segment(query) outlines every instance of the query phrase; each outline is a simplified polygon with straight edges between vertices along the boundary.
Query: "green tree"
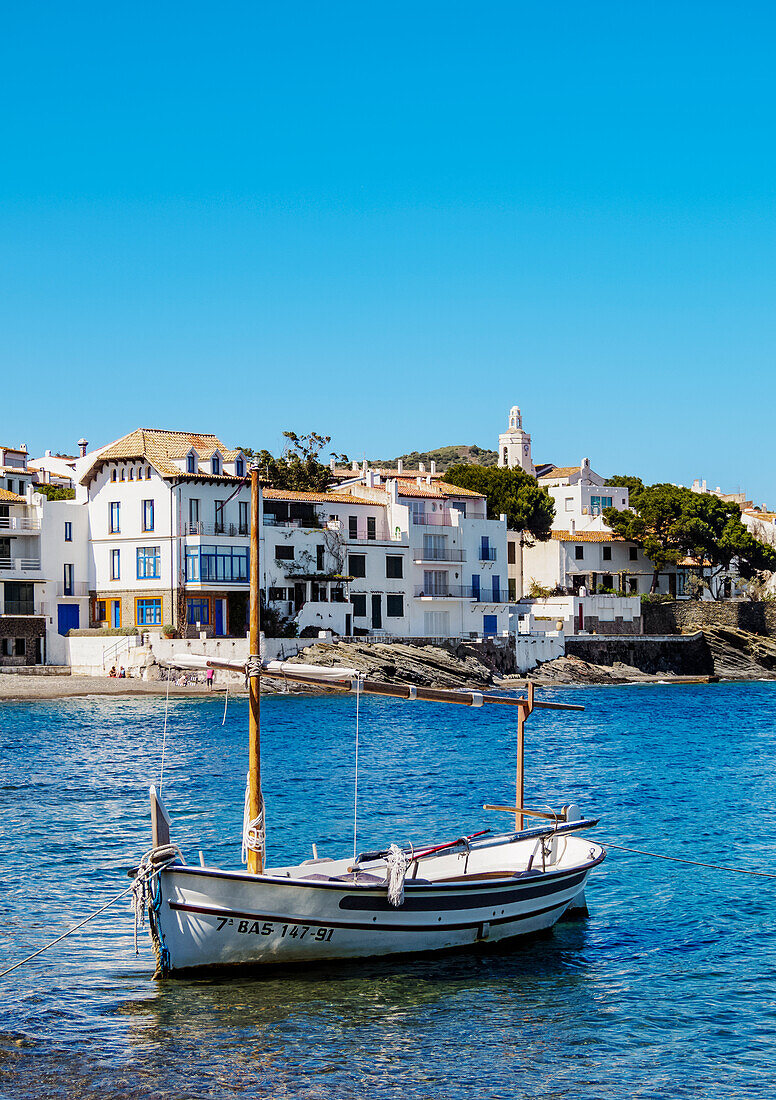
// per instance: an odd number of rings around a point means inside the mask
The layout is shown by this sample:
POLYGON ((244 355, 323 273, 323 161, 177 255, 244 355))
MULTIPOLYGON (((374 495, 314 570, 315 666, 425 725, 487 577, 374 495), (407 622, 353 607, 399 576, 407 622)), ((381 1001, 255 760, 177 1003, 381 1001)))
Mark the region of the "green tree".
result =
POLYGON ((629 491, 629 502, 632 506, 635 505, 639 496, 645 487, 641 478, 631 475, 615 475, 607 479, 606 485, 614 487, 626 487, 629 491))
POLYGON ((66 488, 50 484, 38 484, 33 486, 34 492, 40 493, 45 496, 48 500, 70 500, 75 499, 75 490, 71 488, 66 488))
POLYGON ((661 483, 638 490, 632 507, 624 510, 609 508, 604 510, 604 520, 615 533, 641 546, 654 569, 651 593, 657 592, 659 573, 688 555, 698 560, 698 581, 716 597, 719 592, 718 581, 721 575, 729 571, 733 562, 744 577, 753 576, 756 572, 776 569, 776 550, 754 537, 743 524, 737 505, 724 501, 712 494, 702 494, 668 483, 661 483), (712 570, 704 575, 706 567, 712 570))
POLYGON ((293 432, 283 431, 288 443, 281 456, 276 458, 266 449, 255 451, 249 448, 240 448, 247 457, 259 464, 261 481, 270 488, 298 491, 325 492, 332 481, 330 468, 319 461, 320 452, 330 443, 330 437, 312 433, 300 436, 293 432))
POLYGON ((532 540, 545 541, 549 539, 554 515, 554 501, 545 489, 539 487, 536 479, 520 468, 486 467, 461 463, 450 467, 445 474, 445 482, 478 492, 486 498, 488 518, 495 519, 506 513, 508 529, 516 531, 522 531, 532 540))

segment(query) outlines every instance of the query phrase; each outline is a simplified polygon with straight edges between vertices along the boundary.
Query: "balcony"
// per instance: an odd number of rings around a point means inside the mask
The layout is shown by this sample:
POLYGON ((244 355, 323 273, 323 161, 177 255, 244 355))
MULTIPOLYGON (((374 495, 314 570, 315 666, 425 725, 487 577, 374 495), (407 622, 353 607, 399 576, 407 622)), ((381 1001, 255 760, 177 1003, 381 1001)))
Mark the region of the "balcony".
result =
POLYGON ((187 536, 201 536, 248 537, 250 533, 248 525, 229 523, 206 523, 197 521, 193 523, 184 523, 183 528, 183 534, 187 536))
POLYGON ((429 526, 458 526, 461 521, 472 520, 485 520, 486 516, 484 512, 468 510, 465 515, 457 510, 428 511, 412 513, 412 525, 429 526))
POLYGON ((485 561, 492 562, 497 560, 497 551, 495 547, 489 547, 481 546, 479 553, 479 560, 485 562, 485 561))
POLYGON ((481 586, 473 588, 473 597, 475 602, 487 604, 498 603, 508 603, 508 593, 500 587, 494 589, 481 586))
POLYGON ((462 562, 466 560, 466 552, 462 550, 444 547, 433 548, 429 547, 419 548, 413 550, 413 559, 416 563, 427 562, 462 562))
POLYGON ((449 585, 446 586, 434 585, 426 587, 421 585, 414 587, 414 595, 416 598, 431 599, 473 599, 473 590, 471 586, 449 585))
POLYGON ((29 532, 39 532, 41 529, 41 521, 33 517, 23 517, 11 516, 9 517, 0 517, 0 531, 29 532))
POLYGON ((34 601, 28 600, 5 600, 2 610, 2 614, 11 616, 45 616, 48 612, 46 603, 39 603, 36 608, 34 601))
POLYGON ((57 596, 62 597, 86 597, 89 593, 89 589, 88 582, 82 581, 76 581, 67 587, 63 581, 57 583, 57 596))
POLYGON ((366 522, 352 525, 348 522, 347 527, 342 521, 334 520, 328 520, 325 525, 326 529, 338 532, 343 538, 350 542, 392 541, 384 524, 375 523, 373 528, 366 522))
POLYGON ((4 570, 16 572, 40 572, 41 568, 41 559, 23 558, 0 557, 0 570, 4 570))

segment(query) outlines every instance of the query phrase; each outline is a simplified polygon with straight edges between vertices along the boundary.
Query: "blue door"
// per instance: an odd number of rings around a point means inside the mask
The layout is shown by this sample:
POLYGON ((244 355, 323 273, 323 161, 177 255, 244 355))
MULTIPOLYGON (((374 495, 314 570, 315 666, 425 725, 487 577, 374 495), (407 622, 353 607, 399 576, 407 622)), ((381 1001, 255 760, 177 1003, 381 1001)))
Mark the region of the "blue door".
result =
POLYGON ((483 615, 483 632, 484 636, 494 636, 497 632, 497 616, 491 615, 483 615))
POLYGON ((223 599, 215 599, 215 636, 223 636, 225 632, 224 627, 224 622, 223 599))
POLYGON ((492 594, 493 602, 500 602, 500 578, 498 575, 494 575, 492 579, 492 594))
POLYGON ((58 607, 58 631, 60 635, 66 635, 70 629, 77 629, 79 626, 79 605, 72 605, 60 604, 58 607))
POLYGON ((472 595, 475 600, 480 600, 480 575, 472 575, 472 595))
POLYGON ((113 600, 111 603, 111 626, 118 629, 121 625, 121 604, 120 600, 113 600))

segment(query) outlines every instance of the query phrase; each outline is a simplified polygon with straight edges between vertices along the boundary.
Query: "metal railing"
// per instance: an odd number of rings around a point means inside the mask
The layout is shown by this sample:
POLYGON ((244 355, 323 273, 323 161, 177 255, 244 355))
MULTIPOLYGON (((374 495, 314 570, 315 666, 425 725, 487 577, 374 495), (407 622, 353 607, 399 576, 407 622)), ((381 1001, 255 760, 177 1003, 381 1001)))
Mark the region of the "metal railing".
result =
POLYGON ((440 548, 418 547, 412 551, 414 561, 439 561, 462 562, 466 560, 466 551, 444 547, 440 548))
POLYGON ((9 517, 0 517, 0 530, 23 531, 41 531, 41 521, 36 518, 32 518, 11 516, 9 517))
POLYGON ((89 589, 88 582, 82 581, 76 581, 67 587, 64 582, 60 581, 57 585, 57 596, 81 597, 89 595, 89 589))
POLYGON ((414 596, 418 598, 433 598, 437 599, 462 598, 469 599, 473 598, 473 590, 471 586, 451 585, 444 586, 440 585, 431 585, 429 586, 419 585, 414 586, 414 596))
POLYGON ((234 523, 207 523, 198 521, 193 523, 183 523, 183 535, 225 536, 230 537, 249 537, 249 525, 234 523))
POLYGON ((0 570, 29 571, 41 571, 41 559, 20 558, 0 557, 0 570))
POLYGON ((473 589, 473 597, 477 603, 509 603, 507 590, 499 588, 494 590, 494 589, 481 586, 473 589))
POLYGON ((43 615, 46 613, 41 604, 36 612, 34 601, 30 600, 10 600, 6 599, 3 608, 4 615, 27 616, 43 615))
POLYGON ((486 516, 484 512, 468 510, 465 515, 455 509, 451 510, 416 512, 412 513, 412 525, 441 526, 457 526, 461 521, 472 520, 485 520, 486 516))
POLYGON ((369 541, 391 541, 387 526, 376 521, 373 528, 366 522, 360 522, 354 525, 342 520, 328 520, 324 525, 327 529, 337 531, 348 541, 364 542, 369 541))
POLYGON ((492 562, 497 560, 497 549, 494 547, 487 547, 481 546, 479 553, 479 561, 488 561, 492 562))

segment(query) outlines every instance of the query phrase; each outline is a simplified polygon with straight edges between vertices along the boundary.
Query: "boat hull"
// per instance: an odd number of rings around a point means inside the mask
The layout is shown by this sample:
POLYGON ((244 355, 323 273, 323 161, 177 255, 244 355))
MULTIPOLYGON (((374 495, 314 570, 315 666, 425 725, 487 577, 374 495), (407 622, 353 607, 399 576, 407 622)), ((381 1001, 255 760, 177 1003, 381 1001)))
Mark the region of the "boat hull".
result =
POLYGON ((372 888, 345 883, 292 881, 271 876, 257 876, 175 865, 162 871, 151 923, 159 954, 159 972, 164 975, 215 967, 308 964, 334 960, 429 952, 467 947, 482 942, 498 942, 550 928, 583 890, 590 869, 604 858, 603 851, 587 846, 590 856, 584 864, 556 871, 530 872, 484 882, 406 884, 403 904, 396 908, 389 905, 385 888, 372 888))

